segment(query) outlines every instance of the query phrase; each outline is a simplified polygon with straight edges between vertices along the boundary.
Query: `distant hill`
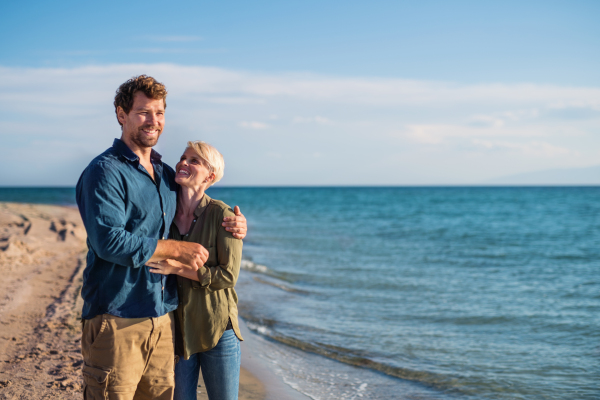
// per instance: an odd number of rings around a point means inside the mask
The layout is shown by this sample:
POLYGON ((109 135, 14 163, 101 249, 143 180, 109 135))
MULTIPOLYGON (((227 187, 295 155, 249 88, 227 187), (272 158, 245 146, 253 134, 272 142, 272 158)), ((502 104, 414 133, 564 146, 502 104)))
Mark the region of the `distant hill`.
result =
POLYGON ((595 167, 562 169, 556 169, 517 174, 501 177, 486 181, 485 183, 503 185, 593 185, 600 185, 600 166, 593 166, 595 167))

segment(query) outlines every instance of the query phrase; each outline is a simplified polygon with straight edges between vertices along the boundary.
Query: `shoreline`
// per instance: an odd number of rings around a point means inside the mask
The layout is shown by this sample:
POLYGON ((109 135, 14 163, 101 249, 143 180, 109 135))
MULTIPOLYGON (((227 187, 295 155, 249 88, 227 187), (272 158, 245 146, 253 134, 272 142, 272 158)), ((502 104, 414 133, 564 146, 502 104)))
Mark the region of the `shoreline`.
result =
MULTIPOLYGON (((65 399, 80 399, 82 394, 81 366, 83 362, 80 350, 81 330, 80 315, 82 303, 80 292, 87 248, 85 243, 86 235, 77 208, 53 205, 0 202, 0 273, 4 276, 0 283, 0 292, 5 294, 0 302, 0 399, 26 398, 65 399)), ((246 340, 242 344, 242 367, 240 375, 240 400, 297 399, 293 397, 269 397, 275 392, 279 392, 277 382, 262 376, 266 369, 259 368, 252 362, 251 333, 245 328, 244 336, 246 340)), ((201 379, 198 399, 207 399, 201 379)))
POLYGON ((264 355, 271 351, 268 347, 278 345, 271 343, 267 344, 265 339, 251 331, 243 319, 239 317, 239 325, 244 340, 241 344, 242 352, 242 369, 255 374, 264 386, 263 400, 307 400, 311 398, 294 389, 289 385, 285 383, 283 378, 277 375, 273 366, 269 364, 264 355))

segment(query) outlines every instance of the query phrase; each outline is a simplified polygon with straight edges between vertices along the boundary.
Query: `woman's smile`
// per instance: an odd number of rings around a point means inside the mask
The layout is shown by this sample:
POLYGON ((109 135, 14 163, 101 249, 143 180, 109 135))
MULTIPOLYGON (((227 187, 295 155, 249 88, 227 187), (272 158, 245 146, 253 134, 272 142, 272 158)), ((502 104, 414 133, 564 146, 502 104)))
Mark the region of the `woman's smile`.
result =
POLYGON ((191 149, 187 149, 181 157, 176 166, 176 172, 175 181, 179 184, 185 186, 193 186, 193 187, 201 185, 206 182, 207 177, 212 173, 210 171, 206 166, 204 161, 191 149))

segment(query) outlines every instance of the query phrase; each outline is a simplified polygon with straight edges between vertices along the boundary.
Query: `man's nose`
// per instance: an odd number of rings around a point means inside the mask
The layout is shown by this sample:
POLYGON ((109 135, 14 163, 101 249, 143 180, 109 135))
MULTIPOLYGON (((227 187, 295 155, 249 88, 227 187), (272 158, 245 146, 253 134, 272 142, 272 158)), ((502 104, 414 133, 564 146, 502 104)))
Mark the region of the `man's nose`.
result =
POLYGON ((147 116, 147 121, 153 125, 157 125, 158 119, 158 114, 154 113, 148 113, 147 116))

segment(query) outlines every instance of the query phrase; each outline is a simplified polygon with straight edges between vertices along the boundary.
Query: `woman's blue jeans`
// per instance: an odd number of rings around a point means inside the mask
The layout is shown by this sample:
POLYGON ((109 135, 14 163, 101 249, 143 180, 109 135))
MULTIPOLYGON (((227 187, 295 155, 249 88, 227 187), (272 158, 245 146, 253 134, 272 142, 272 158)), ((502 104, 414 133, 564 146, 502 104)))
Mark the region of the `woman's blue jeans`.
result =
POLYGON ((201 369, 207 393, 210 400, 238 400, 241 355, 240 342, 233 330, 229 329, 225 331, 215 347, 205 352, 193 354, 187 361, 181 358, 175 367, 175 383, 174 400, 197 400, 196 396, 200 369, 201 369))

